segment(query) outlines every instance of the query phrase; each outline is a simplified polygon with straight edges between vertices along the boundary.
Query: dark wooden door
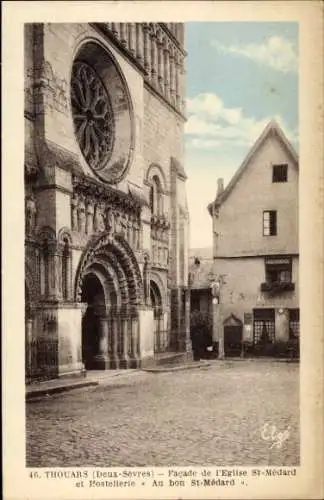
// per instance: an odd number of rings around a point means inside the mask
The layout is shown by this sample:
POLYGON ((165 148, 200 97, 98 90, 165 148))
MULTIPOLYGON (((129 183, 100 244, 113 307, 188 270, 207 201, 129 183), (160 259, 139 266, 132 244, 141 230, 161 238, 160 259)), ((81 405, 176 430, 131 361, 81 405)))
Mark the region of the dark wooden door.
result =
POLYGON ((241 354, 242 344, 242 325, 229 325, 224 327, 224 346, 225 356, 238 356, 241 354))

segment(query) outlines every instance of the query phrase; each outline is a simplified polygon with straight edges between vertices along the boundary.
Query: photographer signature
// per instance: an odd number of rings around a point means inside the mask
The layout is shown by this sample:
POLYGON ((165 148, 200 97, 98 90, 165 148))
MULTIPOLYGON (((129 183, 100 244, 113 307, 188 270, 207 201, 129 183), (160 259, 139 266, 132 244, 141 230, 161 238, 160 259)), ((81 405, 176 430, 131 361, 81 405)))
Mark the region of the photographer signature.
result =
POLYGON ((275 448, 280 449, 285 441, 290 437, 290 427, 289 427, 285 430, 283 432, 277 431, 277 429, 276 425, 265 423, 262 429, 261 430, 261 438, 265 441, 269 441, 272 445, 268 448, 271 449, 275 447, 275 448))

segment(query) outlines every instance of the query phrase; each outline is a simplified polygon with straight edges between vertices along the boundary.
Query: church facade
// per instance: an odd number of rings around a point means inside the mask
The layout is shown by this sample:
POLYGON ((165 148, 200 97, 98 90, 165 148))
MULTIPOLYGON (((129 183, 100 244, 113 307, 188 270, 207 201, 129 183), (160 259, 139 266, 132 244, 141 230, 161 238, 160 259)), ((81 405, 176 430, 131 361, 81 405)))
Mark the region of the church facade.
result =
POLYGON ((57 377, 94 369, 136 368, 150 363, 163 352, 190 353, 189 329, 190 299, 188 284, 188 241, 189 219, 186 198, 186 176, 183 166, 184 93, 185 73, 184 26, 180 23, 124 23, 68 24, 25 24, 25 312, 26 380, 57 377))

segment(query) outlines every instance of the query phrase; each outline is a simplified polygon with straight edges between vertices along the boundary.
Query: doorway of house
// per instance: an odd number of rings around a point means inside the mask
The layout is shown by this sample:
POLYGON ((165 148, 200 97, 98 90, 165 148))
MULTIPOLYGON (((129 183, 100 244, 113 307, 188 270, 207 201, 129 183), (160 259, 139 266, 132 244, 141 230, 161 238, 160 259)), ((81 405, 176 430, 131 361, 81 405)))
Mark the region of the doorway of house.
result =
POLYGON ((226 357, 233 357, 240 356, 242 351, 243 330, 243 326, 241 321, 232 314, 224 323, 224 352, 226 357))

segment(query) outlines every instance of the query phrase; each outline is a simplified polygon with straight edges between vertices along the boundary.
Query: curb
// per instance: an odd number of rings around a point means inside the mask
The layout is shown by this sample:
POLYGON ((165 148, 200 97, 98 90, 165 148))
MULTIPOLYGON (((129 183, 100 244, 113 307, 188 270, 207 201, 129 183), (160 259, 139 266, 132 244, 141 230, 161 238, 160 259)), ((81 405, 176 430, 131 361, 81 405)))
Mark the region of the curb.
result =
POLYGON ((31 390, 30 392, 26 392, 25 398, 27 402, 36 398, 43 397, 52 394, 56 394, 72 390, 86 387, 91 386, 96 386, 100 383, 96 381, 85 381, 66 385, 49 387, 47 388, 42 388, 31 390))
POLYGON ((226 357, 222 359, 215 358, 213 358, 208 361, 213 363, 230 362, 250 362, 248 361, 255 362, 277 362, 294 363, 298 363, 300 362, 299 358, 295 358, 291 359, 292 358, 260 357, 230 357, 226 357))
POLYGON ((198 369, 211 366, 210 363, 203 363, 198 364, 174 366, 168 366, 161 367, 143 368, 142 371, 152 373, 158 373, 189 370, 194 369, 198 369))

